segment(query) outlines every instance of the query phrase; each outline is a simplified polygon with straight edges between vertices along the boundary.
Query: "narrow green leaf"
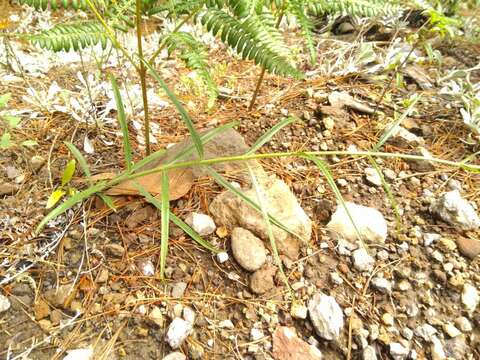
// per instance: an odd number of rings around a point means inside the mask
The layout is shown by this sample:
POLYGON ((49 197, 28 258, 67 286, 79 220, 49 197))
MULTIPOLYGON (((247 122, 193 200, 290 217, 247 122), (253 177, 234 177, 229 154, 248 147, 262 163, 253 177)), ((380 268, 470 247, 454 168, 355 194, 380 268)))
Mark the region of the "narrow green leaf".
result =
POLYGON ((100 193, 99 196, 106 205, 115 212, 117 210, 113 200, 110 196, 103 194, 100 193))
POLYGON ((76 162, 75 159, 71 159, 67 164, 62 175, 61 181, 61 185, 64 186, 70 182, 72 178, 75 171, 76 166, 76 162))
POLYGON ((278 132, 283 128, 288 125, 296 121, 298 119, 295 117, 291 116, 289 117, 284 119, 278 123, 276 124, 265 133, 254 143, 250 149, 246 154, 246 155, 250 155, 254 153, 266 143, 278 132))
POLYGON ((91 177, 91 173, 87 162, 85 158, 81 153, 79 149, 72 143, 67 141, 64 141, 64 143, 76 159, 78 162, 83 172, 91 184, 91 181, 88 179, 91 177))
POLYGON ((169 216, 170 212, 169 201, 169 187, 168 172, 163 170, 162 175, 162 185, 161 200, 162 198, 161 207, 161 236, 160 259, 160 277, 163 281, 165 275, 166 259, 167 259, 169 238, 169 216))
POLYGON ((358 238, 361 243, 364 244, 362 236, 351 215, 346 205, 342 195, 336 184, 334 179, 327 165, 323 161, 312 155, 306 155, 302 156, 314 162, 320 170, 323 173, 337 200, 344 209, 348 217, 354 228, 358 238))
POLYGON ((22 142, 21 145, 27 147, 32 147, 38 145, 38 143, 36 141, 32 140, 26 140, 22 142))
POLYGON ((131 170, 134 172, 139 169, 153 161, 158 160, 156 159, 160 158, 165 155, 166 151, 165 149, 162 149, 152 153, 146 157, 134 164, 133 165, 131 170))
POLYGON ((155 70, 148 62, 143 59, 141 59, 150 72, 153 76, 160 84, 171 101, 172 101, 179 112, 187 127, 200 159, 202 159, 204 155, 203 146, 199 134, 196 130, 194 126, 193 122, 186 110, 176 97, 171 91, 166 84, 161 78, 159 74, 155 70))
POLYGON ((40 233, 46 224, 50 221, 74 206, 76 204, 80 202, 94 194, 105 189, 106 181, 102 181, 82 191, 77 193, 73 196, 69 198, 62 203, 45 216, 35 230, 36 234, 40 233))
POLYGON ((11 135, 9 132, 5 132, 0 139, 0 148, 2 149, 6 149, 12 146, 11 139, 11 135))
POLYGON ((124 157, 127 171, 130 171, 132 166, 132 151, 129 139, 129 134, 128 125, 127 121, 124 107, 120 92, 116 80, 114 76, 110 74, 110 79, 113 91, 117 109, 118 119, 121 129, 123 137, 123 145, 124 157))
POLYGON ((66 194, 66 191, 65 191, 61 189, 56 189, 58 190, 53 191, 47 200, 46 209, 50 209, 51 208, 56 204, 57 204, 60 199, 66 194))
POLYGON ((10 128, 16 128, 20 122, 21 121, 21 117, 9 115, 2 115, 3 119, 7 122, 10 128))

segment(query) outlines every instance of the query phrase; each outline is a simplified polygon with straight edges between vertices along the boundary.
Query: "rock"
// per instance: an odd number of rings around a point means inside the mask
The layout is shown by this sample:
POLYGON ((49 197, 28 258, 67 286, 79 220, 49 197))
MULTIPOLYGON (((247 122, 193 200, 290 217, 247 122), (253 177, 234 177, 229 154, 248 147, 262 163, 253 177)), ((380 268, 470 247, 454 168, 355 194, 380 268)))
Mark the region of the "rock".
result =
POLYGON ((375 259, 369 255, 367 251, 363 247, 356 250, 352 253, 353 262, 355 269, 362 272, 366 272, 371 271, 374 267, 375 263, 375 259))
POLYGON ((421 156, 424 159, 406 159, 407 163, 408 163, 411 170, 417 172, 427 172, 435 170, 434 162, 428 160, 433 158, 432 157, 428 150, 421 146, 419 146, 411 155, 421 156))
POLYGON ((260 340, 265 336, 262 330, 256 328, 252 328, 250 332, 250 337, 251 341, 256 341, 260 340))
POLYGON ((18 190, 18 186, 15 185, 10 183, 4 182, 1 179, 0 182, 0 196, 7 195, 11 195, 17 192, 18 190))
POLYGON ((249 231, 238 227, 233 229, 231 237, 231 246, 233 255, 235 259, 240 265, 243 268, 248 271, 256 271, 266 262, 266 250, 263 242, 249 231))
POLYGON ((375 168, 366 168, 364 171, 366 178, 366 179, 371 185, 378 186, 382 186, 382 179, 381 177, 375 168))
POLYGON ((263 294, 270 290, 274 287, 274 277, 276 273, 277 268, 273 266, 269 266, 258 270, 253 273, 250 278, 250 288, 254 293, 259 294, 263 294))
POLYGON ((322 355, 319 349, 307 343, 298 337, 294 329, 284 326, 280 326, 275 331, 273 335, 273 357, 277 360, 291 360, 295 359, 310 360, 322 360, 322 355))
MULTIPOLYGON (((414 134, 401 126, 397 126, 392 132, 388 142, 394 145, 401 147, 418 146, 424 144, 424 139, 414 134)), ((390 132, 393 125, 389 125, 385 130, 385 133, 390 132)))
POLYGON ((52 305, 56 307, 68 307, 69 303, 75 296, 75 291, 76 287, 72 288, 72 284, 63 284, 58 287, 58 289, 53 288, 48 290, 44 293, 45 299, 52 305))
POLYGON ((343 284, 344 281, 342 277, 336 272, 331 272, 330 275, 330 279, 332 283, 336 285, 340 285, 343 284))
POLYGON ((171 296, 174 298, 180 298, 184 296, 185 291, 187 287, 187 284, 184 282, 178 282, 174 284, 171 291, 171 296))
POLYGON ((465 230, 470 230, 480 228, 480 219, 471 204, 466 200, 462 198, 458 190, 454 190, 443 194, 435 201, 430 206, 430 211, 437 216, 446 222, 452 225, 458 226, 465 230))
POLYGON ((441 238, 441 235, 434 233, 425 233, 424 235, 423 233, 424 244, 425 246, 429 246, 441 238))
POLYGON ((444 360, 446 359, 446 355, 441 342, 437 337, 433 337, 432 340, 432 344, 430 348, 432 360, 444 360))
POLYGON ((392 287, 391 282, 383 278, 377 277, 376 277, 372 279, 371 283, 372 287, 376 289, 378 291, 385 294, 390 294, 392 290, 392 287))
POLYGON ((216 226, 213 220, 210 216, 203 214, 194 212, 189 214, 185 220, 186 223, 201 236, 207 236, 215 232, 216 226))
POLYGON ((332 117, 328 116, 323 119, 323 123, 326 130, 331 130, 333 129, 335 125, 335 121, 332 117))
POLYGON ((363 360, 377 360, 376 351, 374 347, 372 346, 367 346, 363 351, 362 356, 363 360))
POLYGON ((235 328, 235 327, 232 321, 228 319, 224 320, 223 320, 218 323, 218 327, 220 328, 229 329, 231 330, 235 328))
POLYGON ((374 113, 374 109, 356 100, 350 95, 344 91, 339 92, 335 91, 330 94, 328 98, 330 105, 336 108, 340 108, 347 107, 357 111, 361 113, 372 114, 374 113))
POLYGON ((195 324, 195 321, 196 315, 194 311, 191 307, 187 306, 186 305, 183 309, 182 313, 183 319, 193 325, 195 324))
POLYGON ((409 328, 407 327, 405 327, 401 329, 401 335, 407 340, 411 341, 414 335, 413 331, 409 328))
POLYGON ((179 352, 175 351, 177 352, 173 352, 162 358, 164 359, 161 360, 185 360, 187 359, 185 355, 183 353, 179 352))
POLYGON ((465 355, 471 351, 466 341, 465 335, 460 335, 446 341, 444 346, 445 354, 448 358, 453 359, 465 359, 466 357, 465 355))
POLYGON ((120 258, 125 254, 125 249, 122 245, 113 243, 109 244, 108 243, 105 247, 106 252, 112 256, 120 258))
POLYGON ((224 263, 229 260, 229 256, 227 252, 219 252, 216 256, 218 262, 220 263, 224 263))
POLYGON ((159 327, 163 327, 164 323, 164 317, 162 313, 162 312, 158 306, 154 306, 150 312, 148 316, 149 319, 159 327))
POLYGON ((473 313, 475 310, 480 301, 480 297, 478 291, 475 286, 472 285, 468 283, 464 284, 463 289, 461 296, 462 303, 463 303, 466 309, 469 313, 473 313))
POLYGON ((50 310, 49 306, 46 302, 41 299, 40 299, 35 303, 34 308, 35 318, 37 321, 45 318, 50 315, 50 310))
MULTIPOLYGON (((346 202, 345 204, 354 222, 364 241, 368 243, 384 243, 387 236, 387 224, 383 216, 378 210, 360 205, 350 202, 346 202)), ((334 237, 338 238, 342 238, 353 243, 357 241, 357 234, 353 225, 343 206, 338 205, 337 209, 333 215, 330 221, 327 225, 327 228, 334 237)))
POLYGON ((406 359, 409 353, 409 349, 403 346, 402 344, 398 343, 390 343, 389 348, 390 354, 393 360, 402 360, 406 359))
POLYGON ((425 325, 418 326, 415 330, 414 332, 415 336, 422 338, 423 340, 427 342, 431 342, 436 333, 437 335, 437 331, 435 328, 428 324, 423 324, 425 325))
POLYGON ((463 332, 469 332, 473 330, 473 328, 470 322, 467 318, 462 316, 455 319, 455 325, 463 332))
POLYGON ((393 326, 394 324, 394 320, 393 316, 389 313, 384 313, 382 316, 382 322, 387 326, 393 326))
POLYGON ((62 359, 65 360, 90 360, 94 358, 94 352, 92 347, 90 346, 91 347, 68 350, 67 351, 67 355, 62 359))
POLYGON ((462 334, 462 332, 452 324, 451 323, 447 323, 443 325, 443 329, 446 334, 451 338, 458 336, 462 334))
MULTIPOLYGON (((265 199, 264 203, 269 214, 275 218, 282 224, 297 234, 304 241, 309 241, 312 233, 312 223, 285 182, 273 177, 264 177, 258 179, 264 191, 264 195, 265 199)), ((255 235, 265 241, 269 241, 267 230, 262 214, 252 208, 248 205, 236 195, 228 191, 220 194, 213 200, 210 206, 210 211, 217 223, 231 229, 239 227, 249 230, 255 235)), ((276 241, 279 253, 294 259, 298 259, 300 243, 297 238, 286 231, 272 224, 273 234, 276 241)), ((249 189, 243 192, 248 197, 259 203, 255 189, 249 189)))
POLYGON ((459 252, 464 256, 469 259, 473 259, 472 260, 480 254, 480 241, 475 239, 462 237, 459 236, 456 240, 459 252))
POLYGON ((99 271, 99 272, 96 279, 96 282, 102 284, 107 282, 109 277, 109 273, 108 269, 104 268, 99 271))
POLYGON ((178 349, 181 345, 191 333, 193 329, 193 327, 191 323, 182 319, 176 316, 170 324, 168 328, 166 336, 166 340, 172 349, 178 349))
POLYGON ((302 319, 306 319, 308 314, 308 308, 304 305, 300 303, 296 302, 293 302, 290 313, 293 318, 302 319))
POLYGON ((5 296, 1 294, 0 295, 0 313, 7 311, 10 308, 11 304, 8 298, 5 296))
POLYGON ((329 340, 335 340, 339 338, 342 329, 344 325, 344 316, 342 310, 334 298, 318 291, 310 300, 308 305, 309 315, 310 319, 317 334, 324 339, 329 340))
POLYGON ((46 163, 46 161, 44 157, 38 155, 34 155, 30 160, 30 164, 33 171, 36 172, 46 163))

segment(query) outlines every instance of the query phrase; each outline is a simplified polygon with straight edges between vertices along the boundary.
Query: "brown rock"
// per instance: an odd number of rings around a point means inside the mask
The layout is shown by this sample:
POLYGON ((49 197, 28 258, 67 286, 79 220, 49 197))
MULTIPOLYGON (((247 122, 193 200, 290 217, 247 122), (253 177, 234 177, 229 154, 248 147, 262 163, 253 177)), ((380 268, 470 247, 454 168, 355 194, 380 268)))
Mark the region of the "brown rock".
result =
POLYGON ((480 254, 480 240, 478 240, 470 238, 459 237, 457 240, 457 245, 460 253, 464 256, 470 259, 474 259, 476 256, 480 254))
POLYGON ((18 189, 18 188, 16 185, 4 182, 0 180, 0 196, 5 195, 11 195, 15 193, 18 189))
POLYGON ((295 360, 299 359, 306 360, 318 360, 322 359, 322 354, 317 348, 307 343, 298 337, 293 328, 282 326, 277 328, 273 335, 273 356, 275 360, 295 360))
POLYGON ((50 315, 50 320, 52 324, 56 326, 57 325, 59 324, 63 316, 61 311, 60 311, 56 309, 52 311, 50 315))
POLYGON ((250 287, 253 292, 257 294, 263 294, 265 293, 274 287, 274 278, 277 268, 273 266, 269 266, 258 270, 253 273, 250 278, 250 287))
POLYGON ((40 299, 35 303, 34 308, 35 318, 37 321, 45 318, 50 314, 50 310, 49 306, 44 300, 40 299))
POLYGON ((125 251, 124 247, 118 244, 111 243, 113 244, 107 244, 105 247, 106 251, 111 255, 117 257, 123 257, 125 251))
POLYGON ((45 292, 45 297, 50 304, 54 306, 60 306, 65 308, 69 306, 72 300, 75 298, 77 290, 75 286, 72 289, 72 284, 59 285, 58 289, 50 289, 45 292))

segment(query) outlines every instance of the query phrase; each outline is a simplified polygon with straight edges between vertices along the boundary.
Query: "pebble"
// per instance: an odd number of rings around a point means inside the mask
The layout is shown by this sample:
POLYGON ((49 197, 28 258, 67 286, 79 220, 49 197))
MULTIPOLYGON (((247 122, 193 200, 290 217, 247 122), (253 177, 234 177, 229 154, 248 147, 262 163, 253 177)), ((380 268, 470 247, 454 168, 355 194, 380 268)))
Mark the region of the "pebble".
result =
POLYGON ((376 352, 374 347, 372 346, 369 346, 365 347, 362 354, 363 360, 377 360, 376 352))
POLYGON ((300 303, 296 302, 293 302, 290 313, 293 318, 302 319, 306 319, 307 317, 308 312, 308 308, 304 305, 300 303))
POLYGON ((459 252, 464 256, 469 259, 473 259, 477 257, 480 253, 480 241, 475 239, 460 237, 456 239, 459 252))
POLYGON ((111 243, 113 244, 107 244, 105 247, 107 253, 115 257, 123 257, 125 251, 124 247, 118 244, 117 244, 111 243))
POLYGON ((418 326, 415 330, 414 332, 415 336, 422 338, 423 340, 427 342, 431 342, 437 331, 435 328, 428 324, 423 324, 425 325, 418 326))
POLYGON ((372 185, 377 186, 382 186, 382 179, 380 175, 375 168, 369 167, 364 170, 365 176, 366 176, 366 180, 372 185))
POLYGON ((183 319, 193 325, 195 324, 195 321, 196 315, 194 311, 191 307, 187 306, 185 306, 182 313, 183 319))
POLYGON ((40 299, 34 304, 34 308, 35 318, 37 321, 45 318, 50 315, 50 310, 49 306, 44 300, 40 299))
POLYGON ((0 313, 7 311, 10 308, 11 304, 9 300, 6 296, 0 294, 0 313))
POLYGON ((216 226, 212 218, 209 215, 193 212, 186 217, 185 222, 194 230, 201 236, 207 236, 215 232, 216 226))
POLYGON ((470 322, 467 318, 462 316, 455 319, 455 325, 463 332, 468 332, 472 331, 473 328, 470 322))
POLYGON ((383 175, 384 173, 385 178, 391 181, 395 180, 397 176, 395 172, 392 170, 387 168, 383 170, 383 175))
POLYGON ((331 272, 330 275, 330 279, 334 285, 339 285, 343 284, 344 281, 340 275, 336 272, 331 272))
POLYGON ((441 235, 434 233, 425 233, 424 235, 423 233, 424 244, 425 246, 429 246, 441 238, 441 235))
POLYGON ((218 327, 226 329, 234 329, 234 325, 232 321, 228 319, 224 320, 223 320, 218 323, 218 327))
POLYGON ((163 358, 162 360, 186 360, 186 356, 183 353, 179 352, 173 352, 164 357, 163 358))
POLYGON ((220 263, 224 263, 229 260, 229 256, 227 252, 219 252, 216 256, 218 262, 220 263))
POLYGON ((405 339, 410 341, 413 337, 414 336, 414 332, 409 328, 407 327, 403 327, 400 332, 401 334, 405 339))
POLYGON ((449 224, 458 226, 465 230, 472 230, 480 227, 480 218, 470 203, 466 200, 462 198, 458 190, 453 190, 443 194, 435 201, 430 206, 430 211, 449 224))
POLYGON ((363 248, 359 248, 352 253, 353 262, 355 269, 362 272, 366 272, 371 271, 374 267, 375 263, 375 259, 368 254, 367 250, 363 248))
POLYGON ((170 324, 167 331, 166 337, 165 339, 172 349, 178 349, 190 334, 192 332, 193 328, 191 323, 181 318, 177 317, 176 316, 170 324))
POLYGON ((174 298, 180 298, 184 296, 185 291, 187 287, 187 283, 183 282, 178 282, 173 285, 171 292, 171 296, 174 298))
POLYGON ((164 323, 164 317, 162 313, 162 312, 158 306, 154 306, 150 312, 148 316, 150 320, 158 326, 161 327, 163 327, 164 323))
POLYGON ((437 337, 433 337, 432 340, 432 344, 430 349, 431 355, 431 359, 434 360, 444 360, 447 358, 441 342, 437 337))
POLYGON ((252 328, 250 332, 250 337, 251 341, 257 341, 263 338, 264 336, 264 334, 262 330, 256 328, 252 328))
POLYGON ((0 180, 0 196, 7 195, 11 195, 15 193, 18 189, 18 188, 16 185, 4 182, 0 180))
POLYGON ((389 350, 391 357, 392 355, 393 360, 405 360, 409 353, 409 349, 403 346, 402 344, 394 342, 389 345, 389 350))
POLYGON ((375 289, 382 293, 386 294, 390 294, 392 290, 392 287, 391 282, 384 278, 377 277, 372 279, 371 284, 375 289))
POLYGON ((94 353, 93 347, 90 346, 90 347, 67 350, 67 355, 62 359, 65 360, 88 360, 93 359, 94 353))
POLYGON ((256 271, 251 275, 250 280, 250 288, 254 293, 259 294, 263 294, 265 293, 274 287, 274 278, 277 268, 272 266, 268 266, 270 267, 263 268, 256 271))
POLYGON ((451 338, 458 336, 462 334, 462 332, 452 324, 451 323, 447 323, 443 325, 443 331, 451 338))
POLYGON ((238 227, 233 229, 231 236, 231 242, 232 252, 235 259, 240 265, 243 268, 248 271, 255 271, 261 268, 266 261, 266 250, 263 242, 248 230, 238 227))
POLYGON ((30 163, 33 171, 36 172, 46 163, 46 161, 44 157, 38 155, 34 155, 30 160, 30 163))
POLYGON ((389 313, 384 313, 382 316, 382 321, 385 325, 389 326, 393 326, 394 324, 394 320, 393 316, 389 313))
POLYGON ((329 340, 335 340, 339 338, 341 330, 343 329, 344 323, 344 316, 341 308, 333 297, 324 294, 318 291, 310 300, 308 304, 309 316, 317 334, 324 339, 329 340))
POLYGON ((468 283, 464 284, 463 289, 461 296, 461 300, 464 305, 466 309, 469 313, 473 313, 475 310, 480 301, 480 299, 478 291, 475 286, 472 285, 468 283))

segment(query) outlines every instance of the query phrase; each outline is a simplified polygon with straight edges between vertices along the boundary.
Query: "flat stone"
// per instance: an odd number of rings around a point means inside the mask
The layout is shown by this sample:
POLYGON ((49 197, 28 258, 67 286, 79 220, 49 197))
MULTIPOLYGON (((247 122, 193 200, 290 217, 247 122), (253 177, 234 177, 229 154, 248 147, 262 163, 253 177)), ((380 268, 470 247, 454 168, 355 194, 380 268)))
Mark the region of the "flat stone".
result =
POLYGON ((111 243, 112 244, 107 244, 105 247, 107 253, 115 257, 121 258, 125 254, 125 250, 123 246, 119 244, 111 243))
POLYGON ((0 295, 0 313, 7 311, 11 306, 11 304, 8 298, 5 296, 1 294, 0 295))
POLYGON ((366 178, 366 179, 371 185, 378 186, 376 187, 382 186, 382 179, 380 175, 375 168, 366 168, 364 171, 366 178))
POLYGON ((263 242, 249 231, 238 227, 233 229, 231 237, 231 246, 233 255, 235 259, 240 265, 243 268, 248 271, 257 271, 266 261, 266 250, 263 242))
POLYGON ((473 313, 478 305, 480 301, 480 297, 478 291, 476 287, 468 283, 466 283, 463 288, 463 290, 461 296, 462 303, 463 303, 466 309, 469 313, 473 313))
POLYGON ((368 346, 363 350, 362 355, 363 360, 377 360, 377 357, 375 349, 373 346, 368 346))
POLYGON ((353 262, 355 269, 362 272, 366 272, 370 271, 374 268, 375 264, 375 259, 368 254, 367 250, 362 247, 356 250, 352 253, 353 262))
POLYGON ((174 298, 180 298, 184 296, 185 291, 187 287, 187 283, 183 282, 178 282, 174 284, 173 285, 171 292, 171 296, 174 298))
POLYGON ((163 358, 162 360, 185 360, 187 359, 185 355, 183 353, 179 352, 173 352, 164 357, 163 358))
POLYGON ((341 308, 333 297, 324 294, 318 291, 310 300, 308 304, 309 316, 317 334, 325 340, 335 340, 339 338, 341 330, 343 329, 344 323, 344 316, 341 308))
POLYGON ((314 346, 309 344, 298 337, 295 331, 295 329, 283 326, 279 326, 275 331, 273 335, 273 355, 276 360, 291 360, 295 359, 310 360, 322 360, 322 355, 319 349, 314 346))

